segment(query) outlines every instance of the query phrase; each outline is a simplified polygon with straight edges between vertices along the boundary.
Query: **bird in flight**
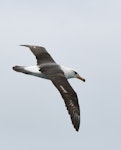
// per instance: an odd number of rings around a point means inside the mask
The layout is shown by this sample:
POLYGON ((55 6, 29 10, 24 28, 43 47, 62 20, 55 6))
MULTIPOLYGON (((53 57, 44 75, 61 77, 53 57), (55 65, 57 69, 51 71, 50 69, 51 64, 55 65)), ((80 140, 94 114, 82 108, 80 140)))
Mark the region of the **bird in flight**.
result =
POLYGON ((77 132, 79 130, 80 122, 80 109, 77 95, 69 83, 67 79, 73 78, 77 78, 85 82, 85 79, 82 77, 75 71, 73 69, 62 66, 56 63, 54 60, 44 47, 28 45, 20 45, 23 46, 28 47, 35 56, 37 60, 37 65, 33 66, 14 66, 13 69, 14 70, 18 72, 24 73, 30 75, 51 80, 60 93, 62 97, 63 98, 69 114, 73 125, 77 132))

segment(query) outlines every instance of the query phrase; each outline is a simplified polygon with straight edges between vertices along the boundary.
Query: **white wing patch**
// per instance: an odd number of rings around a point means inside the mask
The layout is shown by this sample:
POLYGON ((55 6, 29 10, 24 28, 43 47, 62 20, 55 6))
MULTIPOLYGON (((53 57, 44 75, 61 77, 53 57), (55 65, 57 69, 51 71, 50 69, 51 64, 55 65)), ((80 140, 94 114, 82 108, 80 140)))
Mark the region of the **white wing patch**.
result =
POLYGON ((71 106, 74 107, 74 105, 71 99, 69 102, 70 107, 71 106))
POLYGON ((64 93, 68 93, 61 84, 60 87, 64 93))

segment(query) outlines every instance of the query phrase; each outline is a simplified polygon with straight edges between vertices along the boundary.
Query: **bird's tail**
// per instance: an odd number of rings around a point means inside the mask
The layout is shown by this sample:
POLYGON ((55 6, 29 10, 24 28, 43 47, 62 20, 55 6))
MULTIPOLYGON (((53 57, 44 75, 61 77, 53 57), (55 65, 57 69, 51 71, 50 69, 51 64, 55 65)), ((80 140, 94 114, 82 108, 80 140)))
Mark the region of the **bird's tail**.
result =
POLYGON ((25 73, 24 66, 14 66, 13 69, 15 71, 25 73))

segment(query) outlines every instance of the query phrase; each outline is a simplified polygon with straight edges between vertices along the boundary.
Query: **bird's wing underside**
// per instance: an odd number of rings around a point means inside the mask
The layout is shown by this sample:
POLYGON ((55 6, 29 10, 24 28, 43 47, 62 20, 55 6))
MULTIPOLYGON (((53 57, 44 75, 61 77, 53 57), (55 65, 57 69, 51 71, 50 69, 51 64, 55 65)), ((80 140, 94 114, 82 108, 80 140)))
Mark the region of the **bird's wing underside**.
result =
MULTIPOLYGON (((76 93, 71 86, 65 77, 63 71, 59 69, 56 68, 56 69, 54 68, 56 67, 54 66, 52 67, 45 67, 39 70, 43 71, 41 72, 45 74, 48 76, 48 77, 59 91, 61 95, 65 102, 65 104, 70 115, 72 122, 72 123, 74 126, 74 127, 77 131, 79 130, 80 122, 80 110, 78 102, 77 94, 76 93), (55 72, 54 69, 56 70, 56 71, 55 72), (54 72, 54 76, 53 73, 53 71, 54 72)), ((56 66, 57 67, 59 68, 59 66, 56 66)))
POLYGON ((37 65, 39 65, 47 63, 55 63, 55 61, 54 60, 44 47, 37 46, 25 45, 20 45, 23 46, 30 48, 30 49, 35 56, 37 60, 37 65))

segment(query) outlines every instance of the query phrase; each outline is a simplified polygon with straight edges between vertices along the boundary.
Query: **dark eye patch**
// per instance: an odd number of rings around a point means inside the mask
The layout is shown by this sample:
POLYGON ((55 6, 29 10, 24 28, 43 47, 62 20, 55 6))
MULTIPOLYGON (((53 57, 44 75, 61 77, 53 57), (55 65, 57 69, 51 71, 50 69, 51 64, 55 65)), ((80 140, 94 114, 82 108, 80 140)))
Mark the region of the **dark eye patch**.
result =
POLYGON ((75 71, 74 72, 77 76, 78 73, 75 71))

